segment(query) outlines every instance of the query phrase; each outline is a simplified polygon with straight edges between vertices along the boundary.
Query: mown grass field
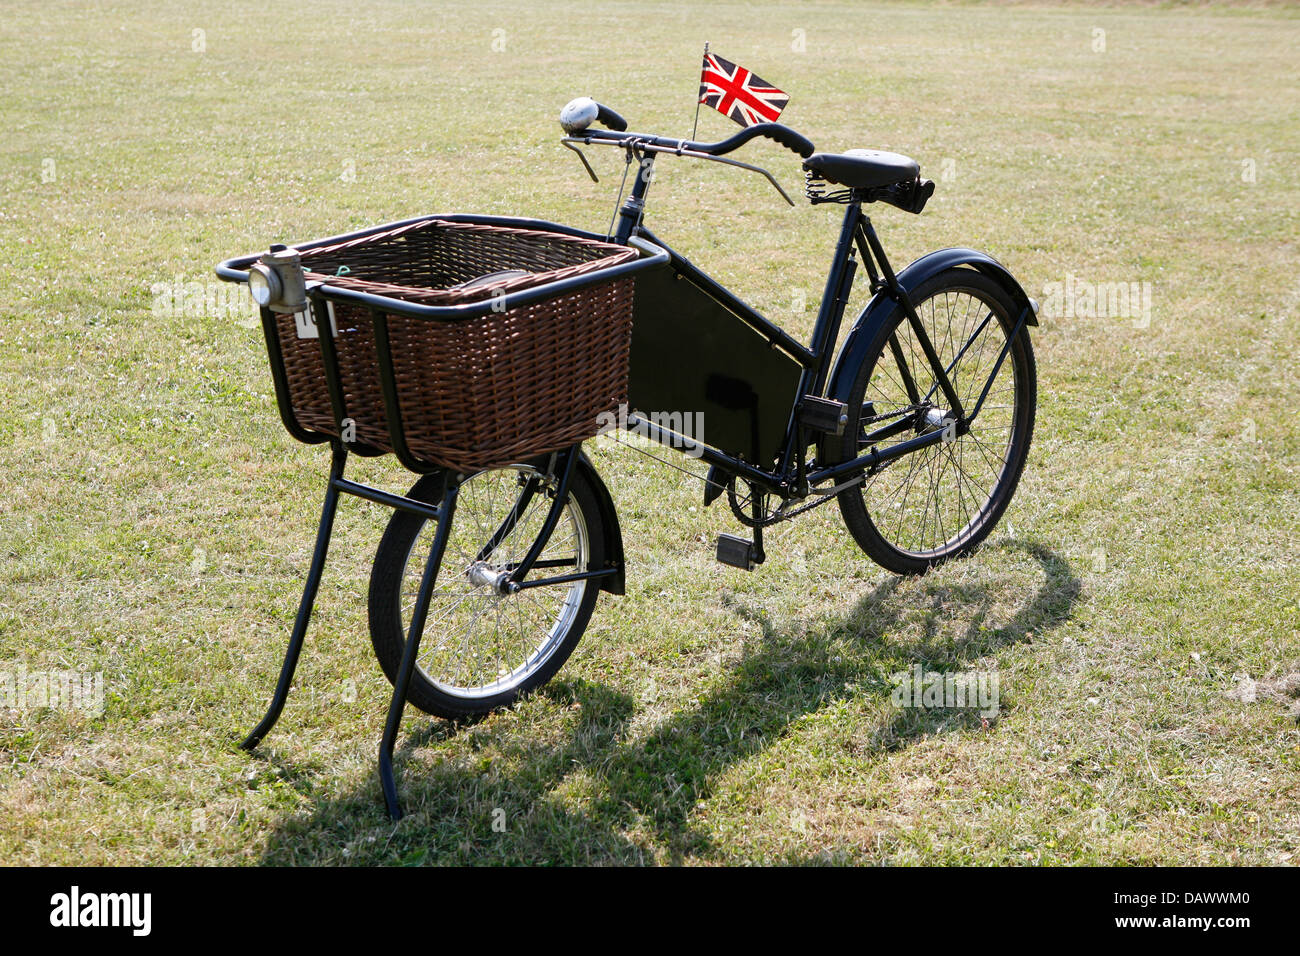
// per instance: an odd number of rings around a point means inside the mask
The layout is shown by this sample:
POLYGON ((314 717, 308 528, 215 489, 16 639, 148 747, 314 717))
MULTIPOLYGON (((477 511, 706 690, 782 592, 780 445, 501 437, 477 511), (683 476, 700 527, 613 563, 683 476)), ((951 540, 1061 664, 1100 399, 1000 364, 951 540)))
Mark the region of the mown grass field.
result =
MULTIPOLYGON (((29 864, 598 863, 1295 863, 1300 849, 1300 731, 1270 682, 1300 671, 1300 133, 1294 8, 803 4, 669 3, 415 5, 170 3, 141 8, 18 0, 0 21, 0 671, 103 673, 104 713, 0 707, 0 862, 29 864), (233 746, 261 715, 274 682, 310 554, 328 453, 293 443, 277 420, 260 330, 233 317, 156 309, 155 284, 210 281, 217 260, 280 240, 307 239, 427 212, 521 213, 603 230, 611 212, 618 160, 601 153, 597 187, 557 143, 559 106, 586 92, 624 112, 637 128, 688 134, 702 40, 794 94, 784 119, 828 150, 872 145, 914 155, 940 188, 921 218, 884 208, 874 218, 897 265, 942 245, 975 245, 1004 260, 1034 296, 1063 281, 1151 283, 1150 315, 1045 315, 1034 337, 1040 377, 1036 444, 1009 515, 980 555, 918 579, 896 579, 865 560, 830 507, 768 535, 769 562, 752 575, 715 564, 712 539, 736 526, 723 507, 701 508, 699 483, 615 444, 592 452, 618 503, 629 560, 628 595, 602 599, 588 634, 554 683, 517 709, 461 729, 408 712, 398 753, 408 817, 395 826, 384 815, 373 764, 389 691, 366 639, 365 582, 386 512, 347 500, 293 697, 279 726, 254 756, 233 746), (891 675, 914 666, 998 673, 1002 711, 986 725, 963 711, 898 709, 891 675)), ((808 334, 837 225, 833 208, 785 207, 761 180, 735 170, 662 162, 647 218, 657 232, 800 336, 808 334)), ((746 155, 799 188, 798 160, 771 144, 746 155)), ((409 480, 390 463, 368 462, 353 473, 401 490, 409 480)), ((728 120, 702 116, 702 138, 728 133, 728 120)))

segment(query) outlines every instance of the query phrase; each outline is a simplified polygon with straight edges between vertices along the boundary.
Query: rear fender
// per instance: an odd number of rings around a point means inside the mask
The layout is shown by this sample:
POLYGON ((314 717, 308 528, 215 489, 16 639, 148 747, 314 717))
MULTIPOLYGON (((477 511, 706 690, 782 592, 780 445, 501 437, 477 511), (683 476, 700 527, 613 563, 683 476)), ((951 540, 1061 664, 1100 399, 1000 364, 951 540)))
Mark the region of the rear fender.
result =
MULTIPOLYGON (((1026 325, 1037 326, 1037 304, 1030 299, 1019 283, 1004 266, 991 256, 973 249, 959 247, 932 252, 914 261, 896 275, 899 285, 910 295, 924 283, 943 272, 955 268, 967 268, 990 277, 1003 288, 1020 310, 1029 309, 1026 325)), ((887 289, 881 289, 870 301, 859 316, 838 354, 826 390, 826 397, 847 404, 858 369, 867 358, 867 353, 879 329, 893 314, 896 304, 887 289)), ((823 442, 818 455, 819 463, 828 464, 840 461, 843 456, 836 442, 823 442)))
MULTIPOLYGON (((987 254, 966 248, 951 248, 930 253, 911 263, 896 276, 900 286, 910 295, 924 283, 940 273, 953 268, 969 268, 987 275, 1002 286, 1018 307, 1031 310, 1026 325, 1038 326, 1037 308, 1017 281, 1005 267, 987 254)), ((845 402, 853 385, 853 379, 880 327, 892 315, 895 305, 887 290, 881 289, 862 311, 840 350, 827 386, 826 397, 845 402)))

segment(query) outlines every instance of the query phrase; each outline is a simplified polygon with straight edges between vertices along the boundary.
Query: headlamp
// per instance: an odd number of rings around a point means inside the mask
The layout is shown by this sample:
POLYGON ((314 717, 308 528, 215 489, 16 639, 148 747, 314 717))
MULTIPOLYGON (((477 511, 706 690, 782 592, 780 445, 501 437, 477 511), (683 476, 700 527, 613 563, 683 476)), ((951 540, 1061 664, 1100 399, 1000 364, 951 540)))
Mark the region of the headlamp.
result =
POLYGON ((261 307, 284 313, 297 313, 307 308, 305 283, 300 255, 296 250, 277 243, 249 268, 248 285, 254 301, 261 307))
POLYGON ((254 301, 260 306, 269 307, 273 301, 278 299, 281 293, 281 284, 277 274, 271 267, 259 263, 252 266, 249 271, 248 285, 254 301))

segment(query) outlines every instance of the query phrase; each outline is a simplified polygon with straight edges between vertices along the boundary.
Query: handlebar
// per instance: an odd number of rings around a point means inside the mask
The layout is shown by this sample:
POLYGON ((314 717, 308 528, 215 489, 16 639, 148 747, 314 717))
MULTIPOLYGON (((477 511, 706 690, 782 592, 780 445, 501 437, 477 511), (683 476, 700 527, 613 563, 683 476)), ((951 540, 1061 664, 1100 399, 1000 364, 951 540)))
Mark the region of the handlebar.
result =
POLYGON ((686 148, 695 148, 712 155, 722 155, 731 151, 759 136, 767 137, 806 159, 816 150, 814 144, 801 134, 789 127, 778 123, 761 123, 745 128, 728 139, 712 144, 692 144, 686 148))
POLYGON ((588 140, 647 145, 670 151, 703 153, 713 156, 721 156, 734 150, 760 136, 771 139, 804 158, 811 156, 815 150, 814 144, 801 134, 787 126, 777 123, 760 123, 746 128, 726 139, 713 143, 706 143, 638 133, 627 133, 627 122, 617 113, 587 97, 581 97, 572 101, 561 111, 560 122, 568 135, 588 140), (589 128, 593 120, 607 126, 605 130, 589 128))
POLYGON ((627 130, 627 122, 622 116, 611 109, 601 104, 597 103, 597 120, 603 125, 612 130, 622 132, 627 130))

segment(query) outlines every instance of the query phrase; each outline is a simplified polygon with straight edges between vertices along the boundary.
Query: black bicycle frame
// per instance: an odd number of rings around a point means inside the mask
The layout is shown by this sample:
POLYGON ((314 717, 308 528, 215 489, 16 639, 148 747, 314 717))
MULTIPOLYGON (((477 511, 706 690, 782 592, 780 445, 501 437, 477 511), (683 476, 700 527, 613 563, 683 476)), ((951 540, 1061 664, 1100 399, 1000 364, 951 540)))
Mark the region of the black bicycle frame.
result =
MULTIPOLYGON (((806 455, 814 430, 800 422, 800 407, 805 398, 822 398, 830 372, 833 353, 853 286, 860 255, 870 277, 872 294, 883 291, 901 306, 949 408, 958 434, 964 435, 975 415, 966 416, 959 396, 926 331, 906 290, 899 283, 869 218, 861 210, 862 198, 854 193, 847 204, 809 346, 805 346, 687 262, 675 259, 673 266, 722 301, 772 344, 788 353, 802 367, 796 399, 791 409, 774 471, 707 445, 698 446, 701 460, 781 498, 805 497, 813 487, 855 476, 944 440, 944 430, 935 430, 840 463, 808 469, 806 455)), ((638 171, 629 197, 619 210, 615 241, 625 243, 638 234, 662 248, 669 248, 641 224, 655 156, 628 146, 628 161, 638 160, 638 171)), ((654 422, 634 415, 627 420, 641 434, 669 447, 681 447, 685 438, 654 422)), ((924 399, 918 391, 895 338, 890 341, 911 399, 919 405, 924 399)), ((1024 315, 1000 355, 975 411, 979 408, 1024 320, 1024 315)), ((869 435, 880 440, 905 429, 894 424, 869 435)))
MULTIPOLYGON (((967 415, 904 287, 898 282, 856 193, 847 207, 809 346, 805 346, 658 241, 641 223, 654 156, 628 145, 628 160, 640 159, 630 196, 620 209, 615 237, 620 244, 638 246, 645 255, 606 272, 623 276, 670 264, 798 364, 798 383, 773 471, 704 444, 700 457, 723 472, 746 480, 757 491, 802 498, 826 483, 860 474, 944 439, 944 431, 934 430, 838 464, 808 468, 806 450, 819 430, 800 418, 807 399, 824 399, 834 349, 861 256, 871 278, 872 294, 884 291, 903 308, 960 431, 969 427, 1029 313, 1022 314, 973 410, 967 415)), ((392 493, 344 478, 349 452, 370 456, 382 450, 361 444, 351 448, 340 438, 303 427, 298 421, 290 400, 273 314, 264 307, 262 317, 281 418, 292 436, 309 445, 329 441, 333 454, 312 560, 275 691, 265 715, 241 746, 255 748, 279 719, 291 686, 323 572, 340 494, 347 494, 435 521, 438 529, 424 565, 380 745, 379 776, 387 807, 394 820, 401 816, 393 765, 394 745, 464 474, 448 472, 415 457, 407 445, 399 413, 386 314, 401 314, 434 321, 453 321, 476 317, 494 309, 491 301, 452 307, 423 306, 314 282, 307 292, 319 337, 324 374, 336 422, 344 421, 348 412, 326 300, 335 299, 368 308, 374 320, 375 344, 389 435, 396 457, 407 469, 437 479, 436 503, 392 493)), ((579 571, 571 560, 541 558, 565 506, 580 451, 578 444, 554 454, 545 468, 548 478, 526 477, 514 508, 483 547, 478 560, 484 560, 514 528, 538 494, 550 498, 540 532, 522 560, 507 565, 494 585, 506 594, 546 584, 607 579, 621 581, 622 565, 579 571), (528 579, 532 569, 557 569, 559 574, 528 579)), ((512 307, 602 282, 598 275, 566 279, 510 296, 512 307)), ((450 215, 446 220, 547 228, 573 235, 588 235, 572 228, 529 220, 450 215)), ((680 446, 683 437, 635 415, 628 415, 628 424, 665 445, 680 446)), ((244 282, 256 255, 223 261, 216 271, 222 279, 244 282)), ((920 396, 896 341, 891 340, 911 400, 919 405, 930 398, 920 396)), ((753 495, 756 558, 762 559, 761 501, 753 495)), ((911 424, 888 424, 866 438, 893 437, 911 424)), ((304 249, 358 236, 363 233, 308 243, 304 249)), ((406 223, 376 227, 372 232, 406 223)))

